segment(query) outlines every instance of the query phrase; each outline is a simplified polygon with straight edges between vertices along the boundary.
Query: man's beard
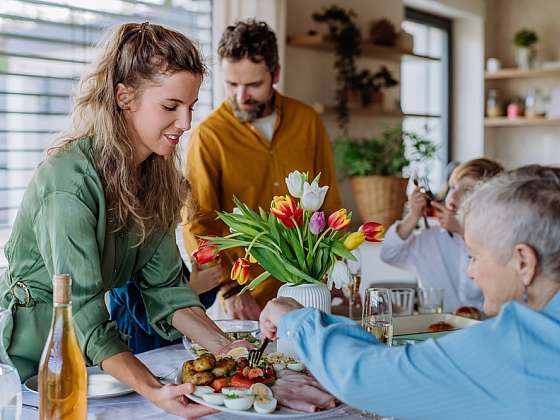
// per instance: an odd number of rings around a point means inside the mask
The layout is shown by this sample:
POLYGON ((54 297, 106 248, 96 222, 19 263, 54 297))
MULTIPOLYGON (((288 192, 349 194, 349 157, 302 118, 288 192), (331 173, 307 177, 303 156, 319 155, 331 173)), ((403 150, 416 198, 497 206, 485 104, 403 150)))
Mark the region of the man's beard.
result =
POLYGON ((240 107, 236 97, 234 96, 230 101, 232 104, 233 111, 235 116, 242 122, 252 122, 257 119, 262 117, 266 110, 268 105, 272 102, 272 100, 265 102, 252 101, 247 103, 254 106, 249 110, 242 110, 240 107))

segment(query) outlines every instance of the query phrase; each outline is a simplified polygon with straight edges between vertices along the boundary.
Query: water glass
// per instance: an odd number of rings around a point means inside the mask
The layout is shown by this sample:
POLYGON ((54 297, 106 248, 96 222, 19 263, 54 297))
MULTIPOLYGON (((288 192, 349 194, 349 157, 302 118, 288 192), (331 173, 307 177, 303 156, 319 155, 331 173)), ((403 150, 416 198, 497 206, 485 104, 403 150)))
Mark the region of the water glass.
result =
POLYGON ((418 288, 418 310, 420 314, 426 314, 443 313, 443 303, 444 289, 440 288, 418 288))
POLYGON ((413 314, 414 301, 415 295, 415 290, 411 288, 397 288, 393 289, 390 289, 390 293, 392 305, 392 312, 393 316, 409 316, 413 314))
POLYGON ((19 420, 21 416, 22 404, 22 397, 20 380, 16 369, 6 364, 0 363, 0 420, 19 420))
POLYGON ((392 307, 390 295, 390 290, 385 288, 368 288, 365 292, 365 296, 362 317, 362 324, 363 328, 373 335, 382 343, 388 346, 392 345, 393 332, 392 315, 392 307))

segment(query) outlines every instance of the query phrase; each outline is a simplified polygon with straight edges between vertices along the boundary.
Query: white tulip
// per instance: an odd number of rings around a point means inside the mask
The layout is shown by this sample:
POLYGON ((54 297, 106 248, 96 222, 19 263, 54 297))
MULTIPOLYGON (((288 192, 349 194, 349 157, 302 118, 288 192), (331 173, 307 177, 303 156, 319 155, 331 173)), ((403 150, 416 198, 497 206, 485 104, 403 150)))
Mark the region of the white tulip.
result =
POLYGON ((285 178, 285 182, 287 186, 289 192, 293 197, 297 198, 301 198, 303 194, 303 185, 307 178, 305 175, 296 170, 292 172, 285 178))
POLYGON ((328 284, 329 288, 332 288, 333 283, 336 288, 340 289, 349 283, 351 279, 350 274, 346 265, 343 261, 337 260, 330 270, 328 276, 328 284))
POLYGON ((317 211, 322 205, 329 187, 327 186, 320 187, 316 181, 313 181, 310 185, 307 181, 303 185, 303 194, 301 198, 301 203, 304 209, 311 212, 317 211))

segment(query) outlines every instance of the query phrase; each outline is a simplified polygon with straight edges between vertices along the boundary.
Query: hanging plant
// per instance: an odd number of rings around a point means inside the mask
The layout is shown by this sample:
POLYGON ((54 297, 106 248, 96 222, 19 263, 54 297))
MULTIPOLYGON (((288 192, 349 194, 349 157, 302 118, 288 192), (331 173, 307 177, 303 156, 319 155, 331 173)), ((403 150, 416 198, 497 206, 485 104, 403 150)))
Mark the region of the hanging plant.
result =
POLYGON ((362 37, 359 29, 354 22, 356 15, 352 9, 346 10, 335 5, 325 8, 319 13, 315 13, 311 16, 316 22, 325 23, 327 24, 330 39, 335 43, 335 63, 337 87, 335 97, 336 103, 337 121, 340 128, 346 133, 349 120, 349 116, 346 93, 350 82, 356 73, 356 65, 355 60, 361 53, 361 43, 362 37))

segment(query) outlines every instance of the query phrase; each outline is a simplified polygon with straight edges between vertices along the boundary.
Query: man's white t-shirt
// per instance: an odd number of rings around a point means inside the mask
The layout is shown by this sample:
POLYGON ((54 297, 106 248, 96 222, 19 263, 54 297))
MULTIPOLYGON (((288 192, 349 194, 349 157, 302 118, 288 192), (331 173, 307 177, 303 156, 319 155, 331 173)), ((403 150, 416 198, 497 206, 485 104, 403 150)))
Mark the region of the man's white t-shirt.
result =
POLYGON ((271 115, 261 118, 257 119, 252 122, 252 125, 261 132, 266 139, 270 142, 272 138, 276 121, 276 112, 274 111, 271 115))

